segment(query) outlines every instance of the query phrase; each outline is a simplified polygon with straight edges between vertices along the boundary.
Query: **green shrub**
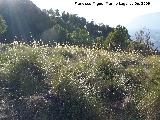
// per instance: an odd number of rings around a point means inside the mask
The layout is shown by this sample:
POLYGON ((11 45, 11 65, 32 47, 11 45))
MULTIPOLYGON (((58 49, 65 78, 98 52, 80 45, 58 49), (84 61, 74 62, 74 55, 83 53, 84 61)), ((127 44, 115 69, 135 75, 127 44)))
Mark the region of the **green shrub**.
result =
POLYGON ((102 116, 98 116, 101 114, 97 112, 93 103, 86 97, 85 96, 83 92, 83 90, 79 89, 78 86, 71 82, 66 80, 59 85, 58 90, 58 94, 59 98, 63 101, 63 105, 62 109, 61 114, 63 114, 65 118, 62 119, 67 120, 97 120, 102 119, 102 116))
POLYGON ((103 50, 82 48, 74 46, 58 46, 50 48, 45 46, 37 46, 33 44, 33 46, 28 46, 17 43, 15 44, 0 47, 1 52, 0 53, 0 97, 1 95, 0 107, 5 109, 0 110, 1 114, 6 115, 5 119, 23 119, 27 120, 31 119, 54 120, 154 120, 159 119, 159 100, 160 92, 159 94, 160 87, 159 80, 160 78, 159 73, 160 60, 158 56, 152 56, 144 57, 138 54, 119 52, 111 52, 103 50))
POLYGON ((9 83, 8 88, 9 86, 9 91, 16 96, 20 97, 21 96, 27 96, 35 94, 42 93, 46 91, 47 91, 47 84, 45 80, 45 71, 44 71, 39 67, 37 63, 31 60, 26 59, 22 59, 16 64, 10 72, 9 79, 9 83))

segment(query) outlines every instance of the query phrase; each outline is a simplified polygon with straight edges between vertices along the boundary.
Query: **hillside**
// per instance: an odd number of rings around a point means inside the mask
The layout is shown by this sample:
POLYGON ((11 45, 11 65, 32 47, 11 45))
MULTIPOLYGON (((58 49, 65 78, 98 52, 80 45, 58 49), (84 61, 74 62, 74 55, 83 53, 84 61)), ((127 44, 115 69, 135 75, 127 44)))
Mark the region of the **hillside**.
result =
POLYGON ((1 108, 0 117, 6 120, 15 119, 30 120, 34 119, 45 120, 107 120, 105 119, 114 120, 126 120, 130 119, 143 120, 156 120, 160 119, 160 115, 159 111, 160 105, 159 103, 160 97, 159 91, 160 87, 160 70, 160 56, 152 56, 144 57, 137 53, 137 54, 122 52, 111 52, 103 50, 91 49, 74 46, 60 46, 58 45, 54 47, 41 46, 35 43, 30 46, 21 43, 16 42, 7 45, 1 44, 0 47, 0 89, 1 102, 0 106, 1 108))
POLYGON ((127 25, 127 28, 130 30, 138 30, 144 27, 145 27, 152 30, 159 30, 160 28, 160 23, 157 21, 160 21, 160 13, 159 12, 157 13, 153 13, 140 16, 136 18, 127 25))
MULTIPOLYGON (((126 27, 118 25, 114 28, 104 24, 97 24, 93 21, 88 22, 85 18, 66 12, 61 12, 57 9, 41 10, 29 0, 0 0, 0 120, 160 120, 160 51, 152 48, 152 44, 149 40, 150 36, 145 36, 144 32, 140 32, 137 36, 136 40, 131 38, 126 27)), ((143 16, 131 24, 132 31, 141 24, 152 25, 151 34, 151 40, 158 44, 160 38, 159 29, 155 27, 160 24, 153 20, 159 20, 154 15, 150 15, 151 19, 147 16, 143 16)))
POLYGON ((145 41, 143 45, 137 42, 131 40, 127 30, 124 26, 118 25, 114 28, 111 27, 102 23, 97 25, 94 21, 88 22, 85 18, 77 16, 76 14, 71 14, 65 11, 61 12, 57 9, 55 10, 51 9, 42 11, 35 5, 29 0, 0 0, 0 16, 2 16, 0 20, 0 27, 4 26, 2 30, 0 28, 0 31, 6 31, 0 35, 0 43, 11 43, 16 40, 24 42, 28 44, 32 43, 35 40, 41 43, 49 44, 51 45, 57 43, 64 45, 64 44, 91 47, 96 45, 99 48, 103 48, 107 50, 111 50, 115 51, 119 50, 128 51, 134 51, 132 50, 138 51, 144 55, 155 54, 155 50, 145 43, 145 41))
POLYGON ((76 14, 71 14, 65 11, 61 12, 57 9, 56 10, 50 9, 46 10, 42 10, 35 5, 32 1, 28 0, 0 0, 0 15, 4 20, 6 24, 7 28, 5 33, 1 35, 0 36, 0 42, 3 43, 11 43, 15 40, 22 41, 28 43, 33 42, 33 40, 41 40, 46 43, 52 43, 57 42, 61 44, 67 44, 65 43, 74 44, 83 44, 90 45, 94 43, 94 42, 98 40, 100 42, 104 41, 109 34, 114 29, 107 25, 101 24, 96 24, 94 21, 88 22, 85 18, 77 16, 76 14))
POLYGON ((29 0, 0 0, 0 15, 2 15, 8 27, 7 26, 7 31, 5 34, 1 35, 0 34, 1 42, 4 42, 4 38, 5 40, 6 38, 5 42, 9 43, 10 42, 14 42, 11 40, 17 39, 15 38, 21 39, 25 41, 29 41, 33 39, 34 38, 38 38, 42 32, 51 27, 50 24, 50 20, 48 16, 43 12, 34 4, 29 0))

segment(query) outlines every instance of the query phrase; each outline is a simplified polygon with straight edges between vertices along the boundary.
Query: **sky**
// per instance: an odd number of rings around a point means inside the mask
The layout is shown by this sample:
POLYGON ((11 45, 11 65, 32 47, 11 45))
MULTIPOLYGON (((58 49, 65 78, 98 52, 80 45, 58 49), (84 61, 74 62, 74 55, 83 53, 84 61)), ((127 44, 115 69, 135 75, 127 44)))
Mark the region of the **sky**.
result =
POLYGON ((124 25, 124 26, 128 24, 134 19, 139 16, 151 13, 160 12, 160 0, 151 0, 145 1, 141 0, 143 2, 150 2, 150 5, 129 5, 136 2, 138 2, 139 4, 140 0, 110 0, 111 1, 103 0, 30 0, 34 2, 39 8, 44 9, 48 9, 52 8, 53 10, 58 9, 62 12, 65 11, 74 14, 76 14, 81 17, 84 17, 88 20, 86 21, 90 21, 92 20, 96 22, 94 23, 103 23, 108 25, 112 27, 114 27, 120 24, 120 25, 124 25), (89 3, 93 4, 89 6, 83 5, 78 5, 78 3, 89 3), (118 4, 118 5, 115 4, 120 2, 121 3, 125 3, 128 5, 123 6, 118 4), (103 3, 103 5, 101 5, 97 6, 98 3, 103 3), (113 3, 113 5, 108 5, 108 3, 113 3), (77 2, 77 4, 74 3, 77 2), (95 2, 94 4, 92 3, 95 2), (108 2, 107 4, 105 3, 108 2))

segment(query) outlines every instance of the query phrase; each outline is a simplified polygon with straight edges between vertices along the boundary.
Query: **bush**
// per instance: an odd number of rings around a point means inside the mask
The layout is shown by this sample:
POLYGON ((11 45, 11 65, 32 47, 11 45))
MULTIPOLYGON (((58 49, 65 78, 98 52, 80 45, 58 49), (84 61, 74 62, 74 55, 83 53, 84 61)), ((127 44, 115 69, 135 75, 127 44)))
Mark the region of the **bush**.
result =
POLYGON ((65 116, 62 117, 65 117, 60 119, 69 120, 97 120, 102 119, 102 116, 98 116, 101 114, 96 111, 94 104, 92 104, 91 100, 90 102, 88 98, 84 96, 83 90, 79 89, 76 84, 75 86, 74 83, 71 82, 66 80, 59 85, 58 90, 58 94, 59 98, 63 101, 63 106, 61 106, 61 110, 60 113, 65 116))
POLYGON ((102 99, 104 99, 107 103, 110 102, 112 103, 113 101, 113 103, 118 101, 123 102, 123 101, 127 95, 127 93, 124 89, 117 86, 111 85, 110 85, 107 87, 102 89, 101 94, 102 99))
POLYGON ((47 84, 45 80, 45 71, 44 71, 40 68, 36 62, 26 59, 22 59, 16 64, 10 72, 9 79, 9 85, 8 83, 9 92, 10 92, 15 96, 19 97, 24 96, 29 96, 35 94, 43 93, 43 92, 47 91, 47 84))
POLYGON ((4 119, 23 119, 27 120, 31 119, 46 120, 110 120, 154 120, 159 119, 159 88, 160 90, 159 81, 160 77, 159 74, 160 58, 156 56, 145 57, 138 54, 111 52, 103 50, 82 48, 78 47, 60 46, 50 48, 45 46, 27 46, 17 43, 18 44, 13 44, 3 48, 0 55, 0 99, 1 114, 4 119))

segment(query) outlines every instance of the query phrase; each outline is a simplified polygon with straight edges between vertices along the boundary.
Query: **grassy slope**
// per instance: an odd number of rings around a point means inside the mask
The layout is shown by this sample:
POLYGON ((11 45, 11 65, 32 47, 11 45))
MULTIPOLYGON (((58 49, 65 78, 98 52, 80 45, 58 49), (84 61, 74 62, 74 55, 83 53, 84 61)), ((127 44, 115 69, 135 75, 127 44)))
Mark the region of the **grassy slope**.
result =
MULTIPOLYGON (((0 45, 0 65, 1 93, 3 101, 6 100, 1 106, 13 104, 12 109, 8 109, 9 112, 2 111, 4 118, 7 114, 7 118, 12 117, 7 113, 12 113, 14 117, 24 119, 30 119, 34 117, 37 119, 43 119, 76 120, 87 119, 91 120, 93 119, 97 120, 126 119, 130 120, 135 119, 146 119, 151 120, 160 119, 159 112, 160 102, 159 104, 160 94, 159 90, 160 88, 160 56, 155 56, 143 57, 142 55, 122 52, 110 52, 103 50, 81 48, 74 46, 65 46, 63 47, 59 46, 50 48, 43 46, 37 46, 35 45, 31 46, 14 44, 12 45, 0 45), (28 107, 24 107, 18 103, 20 98, 22 104, 28 107), (18 105, 22 109, 21 113, 19 110, 18 105), (18 112, 18 115, 14 114, 18 112)), ((8 107, 4 107, 5 111, 8 107)))

